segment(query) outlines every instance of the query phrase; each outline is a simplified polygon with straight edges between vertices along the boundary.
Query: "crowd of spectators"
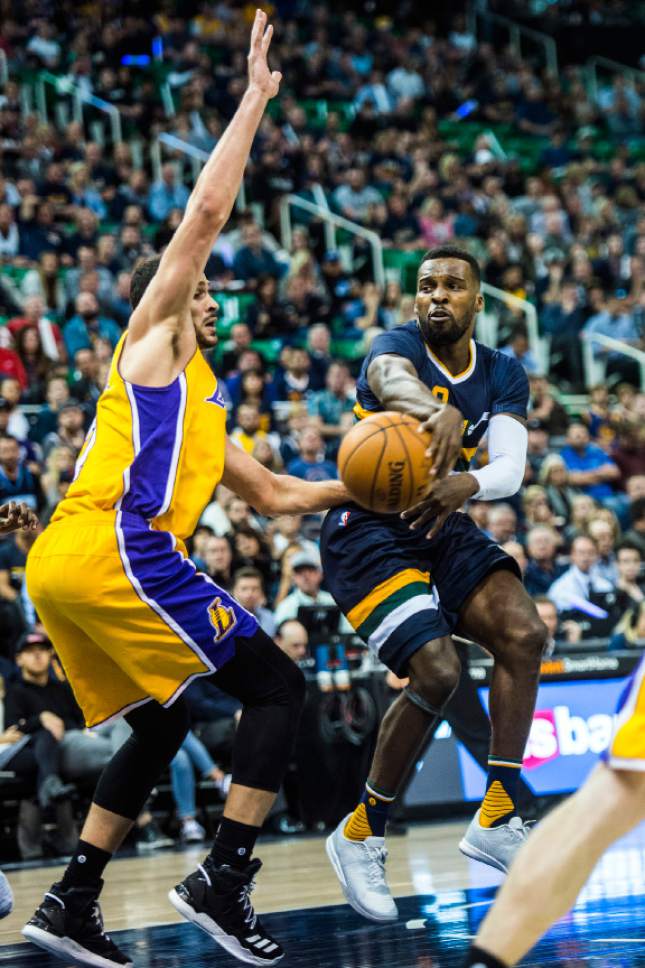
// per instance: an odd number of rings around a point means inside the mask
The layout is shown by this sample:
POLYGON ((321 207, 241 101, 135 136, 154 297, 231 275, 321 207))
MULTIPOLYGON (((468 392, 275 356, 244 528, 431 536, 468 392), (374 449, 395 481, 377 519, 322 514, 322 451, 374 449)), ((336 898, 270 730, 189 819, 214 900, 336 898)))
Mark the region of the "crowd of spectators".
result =
MULTIPOLYGON (((524 488, 515 498, 495 506, 473 501, 468 510, 478 525, 516 557, 554 639, 570 645, 599 637, 618 648, 642 644, 645 628, 642 561, 645 554, 645 399, 633 361, 613 351, 605 355, 607 381, 586 387, 580 337, 595 333, 643 347, 645 311, 645 158, 643 92, 619 75, 592 100, 579 67, 565 68, 559 79, 507 49, 476 43, 459 13, 444 26, 364 19, 318 4, 279 23, 272 55, 285 77, 257 138, 246 178, 247 209, 238 211, 214 248, 207 270, 219 296, 222 338, 212 360, 228 408, 231 439, 266 466, 311 480, 335 477, 338 441, 354 420, 355 379, 362 354, 376 334, 412 317, 413 300, 403 272, 393 269, 383 292, 373 281, 368 251, 357 237, 329 250, 322 225, 312 217, 296 222, 288 251, 280 245, 279 196, 323 191, 331 208, 379 234, 387 251, 404 261, 429 245, 456 240, 480 257, 485 281, 536 304, 541 335, 550 337, 549 377, 542 373, 511 302, 498 305, 499 345, 522 362, 530 376, 529 450, 524 488), (561 391, 577 393, 565 408, 561 391), (482 128, 494 130, 505 151, 482 128)), ((208 151, 214 146, 243 89, 250 9, 206 2, 158 14, 151 23, 135 15, 111 21, 109 5, 94 5, 101 25, 88 26, 87 8, 59 2, 54 18, 10 15, 0 22, 0 49, 8 58, 9 80, 0 91, 0 501, 25 500, 46 521, 67 489, 115 348, 128 319, 130 271, 136 259, 162 249, 181 219, 192 176, 180 155, 153 171, 148 145, 161 130, 208 151), (78 121, 55 125, 24 109, 26 91, 40 68, 52 71, 119 107, 127 140, 117 144, 89 139, 78 121), (129 55, 150 55, 154 36, 163 38, 163 63, 129 67, 129 55), (166 116, 161 84, 167 84, 178 113, 166 116)), ((33 812, 69 802, 65 744, 89 744, 88 776, 115 746, 112 735, 88 739, 24 587, 24 565, 36 532, 26 532, 0 543, 0 651, 6 695, 1 743, 30 732, 40 737, 16 757, 36 794, 23 819, 23 853, 39 850, 33 812)), ((300 607, 332 604, 319 564, 317 516, 284 515, 270 522, 221 485, 203 515, 189 551, 197 565, 234 594, 293 658, 303 658, 308 633, 298 620, 300 607)), ((172 776, 184 838, 199 837, 190 777, 208 777, 223 789, 236 710, 201 683, 192 689, 197 732, 180 752, 172 776)), ((141 841, 157 842, 147 814, 141 841)), ((62 810, 59 829, 72 833, 62 810)))

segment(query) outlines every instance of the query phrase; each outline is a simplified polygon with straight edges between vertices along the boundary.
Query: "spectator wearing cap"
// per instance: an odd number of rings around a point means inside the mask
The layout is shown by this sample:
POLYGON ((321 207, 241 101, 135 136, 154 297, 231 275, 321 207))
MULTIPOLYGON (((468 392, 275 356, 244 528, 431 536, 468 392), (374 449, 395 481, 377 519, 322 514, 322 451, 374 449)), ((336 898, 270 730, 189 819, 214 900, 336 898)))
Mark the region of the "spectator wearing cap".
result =
POLYGON ((317 605, 332 606, 336 603, 329 592, 321 590, 322 578, 322 569, 319 557, 306 551, 300 551, 293 555, 290 562, 291 574, 293 589, 279 604, 275 610, 274 616, 277 627, 289 619, 296 619, 299 607, 317 605))
POLYGON ((73 359, 77 351, 82 348, 91 348, 93 340, 98 337, 108 340, 114 350, 122 332, 115 321, 100 314, 98 301, 95 295, 89 292, 82 292, 76 297, 75 305, 76 312, 63 328, 63 336, 69 359, 73 359))
POLYGON ((234 575, 232 594, 241 605, 254 616, 265 633, 271 637, 275 636, 276 626, 275 620, 272 611, 265 607, 266 599, 263 575, 258 569, 248 566, 237 569, 234 575))
POLYGON ((591 443, 588 430, 583 423, 572 423, 568 429, 565 446, 561 452, 561 456, 569 472, 569 483, 601 503, 612 497, 614 493, 612 482, 619 478, 620 472, 615 464, 600 447, 591 443))
MULTIPOLYGON (((30 736, 29 748, 37 769, 37 784, 39 805, 44 808, 68 798, 74 792, 74 788, 65 784, 61 778, 62 762, 61 742, 67 729, 82 729, 84 725, 82 714, 75 701, 69 685, 51 678, 52 645, 48 638, 40 633, 35 632, 24 635, 17 647, 16 662, 20 670, 20 679, 9 686, 5 701, 5 721, 7 725, 14 725, 22 734, 30 736)), ((22 763, 16 758, 12 766, 19 776, 23 772, 22 763)))
POLYGON ((290 461, 287 467, 287 473, 307 481, 318 481, 334 479, 338 477, 337 467, 334 462, 324 459, 324 445, 320 430, 317 425, 311 424, 300 432, 298 443, 299 457, 290 461))

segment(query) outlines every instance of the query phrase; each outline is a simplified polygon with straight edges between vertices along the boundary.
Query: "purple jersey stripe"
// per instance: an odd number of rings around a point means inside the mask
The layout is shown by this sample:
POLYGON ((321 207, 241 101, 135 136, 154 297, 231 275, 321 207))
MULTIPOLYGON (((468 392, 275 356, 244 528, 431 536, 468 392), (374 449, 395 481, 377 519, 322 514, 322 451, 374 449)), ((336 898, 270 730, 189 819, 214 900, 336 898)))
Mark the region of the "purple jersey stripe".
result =
POLYGON ((128 394, 133 411, 133 424, 138 427, 135 443, 135 457, 129 469, 129 487, 121 502, 121 509, 138 514, 149 520, 159 514, 165 503, 168 479, 175 474, 173 469, 176 464, 176 443, 178 414, 182 409, 183 393, 179 378, 165 388, 148 388, 128 384, 128 394))
POLYGON ((137 593, 202 660, 214 670, 220 667, 235 654, 235 635, 249 636, 259 628, 256 619, 207 576, 196 571, 195 566, 174 549, 174 538, 169 532, 151 530, 142 519, 135 515, 119 512, 116 521, 117 535, 122 562, 127 575, 137 593))

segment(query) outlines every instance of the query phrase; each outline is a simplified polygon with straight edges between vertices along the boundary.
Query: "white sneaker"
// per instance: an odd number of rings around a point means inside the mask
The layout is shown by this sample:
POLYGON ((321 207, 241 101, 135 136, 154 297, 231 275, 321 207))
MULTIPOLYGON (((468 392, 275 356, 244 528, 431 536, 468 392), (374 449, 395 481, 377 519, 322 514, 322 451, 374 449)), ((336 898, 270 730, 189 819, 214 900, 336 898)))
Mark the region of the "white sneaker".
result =
POLYGON ((512 816, 508 823, 489 828, 482 827, 480 823, 480 811, 478 809, 459 845, 460 851, 467 856, 507 873, 515 855, 524 843, 530 831, 530 826, 522 821, 520 817, 512 816))
POLYGON ((0 919, 6 917, 11 913, 13 906, 13 896, 11 888, 5 874, 0 870, 0 919))
POLYGON ((182 819, 181 828, 181 838, 184 843, 192 843, 203 842, 206 837, 205 829, 193 818, 182 819))
POLYGON ((352 841, 345 837, 343 831, 351 814, 342 820, 334 832, 326 840, 326 852, 340 882, 341 888, 348 903, 360 914, 373 921, 382 922, 395 920, 398 916, 397 908, 391 896, 385 877, 385 863, 387 856, 383 837, 370 836, 363 841, 352 841))

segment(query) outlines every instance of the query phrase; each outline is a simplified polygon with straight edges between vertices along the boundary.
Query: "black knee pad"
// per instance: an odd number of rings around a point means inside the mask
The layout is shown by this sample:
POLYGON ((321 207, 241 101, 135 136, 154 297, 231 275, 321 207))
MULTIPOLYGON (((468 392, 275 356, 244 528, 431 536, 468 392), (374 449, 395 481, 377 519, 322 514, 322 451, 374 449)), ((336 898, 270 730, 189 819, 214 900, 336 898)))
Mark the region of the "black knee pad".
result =
POLYGON ((93 800, 98 806, 124 817, 135 820, 159 777, 175 756, 187 733, 189 726, 189 714, 187 705, 183 697, 179 697, 172 706, 166 708, 153 701, 146 703, 127 714, 126 718, 133 731, 123 745, 114 755, 99 778, 93 800))

